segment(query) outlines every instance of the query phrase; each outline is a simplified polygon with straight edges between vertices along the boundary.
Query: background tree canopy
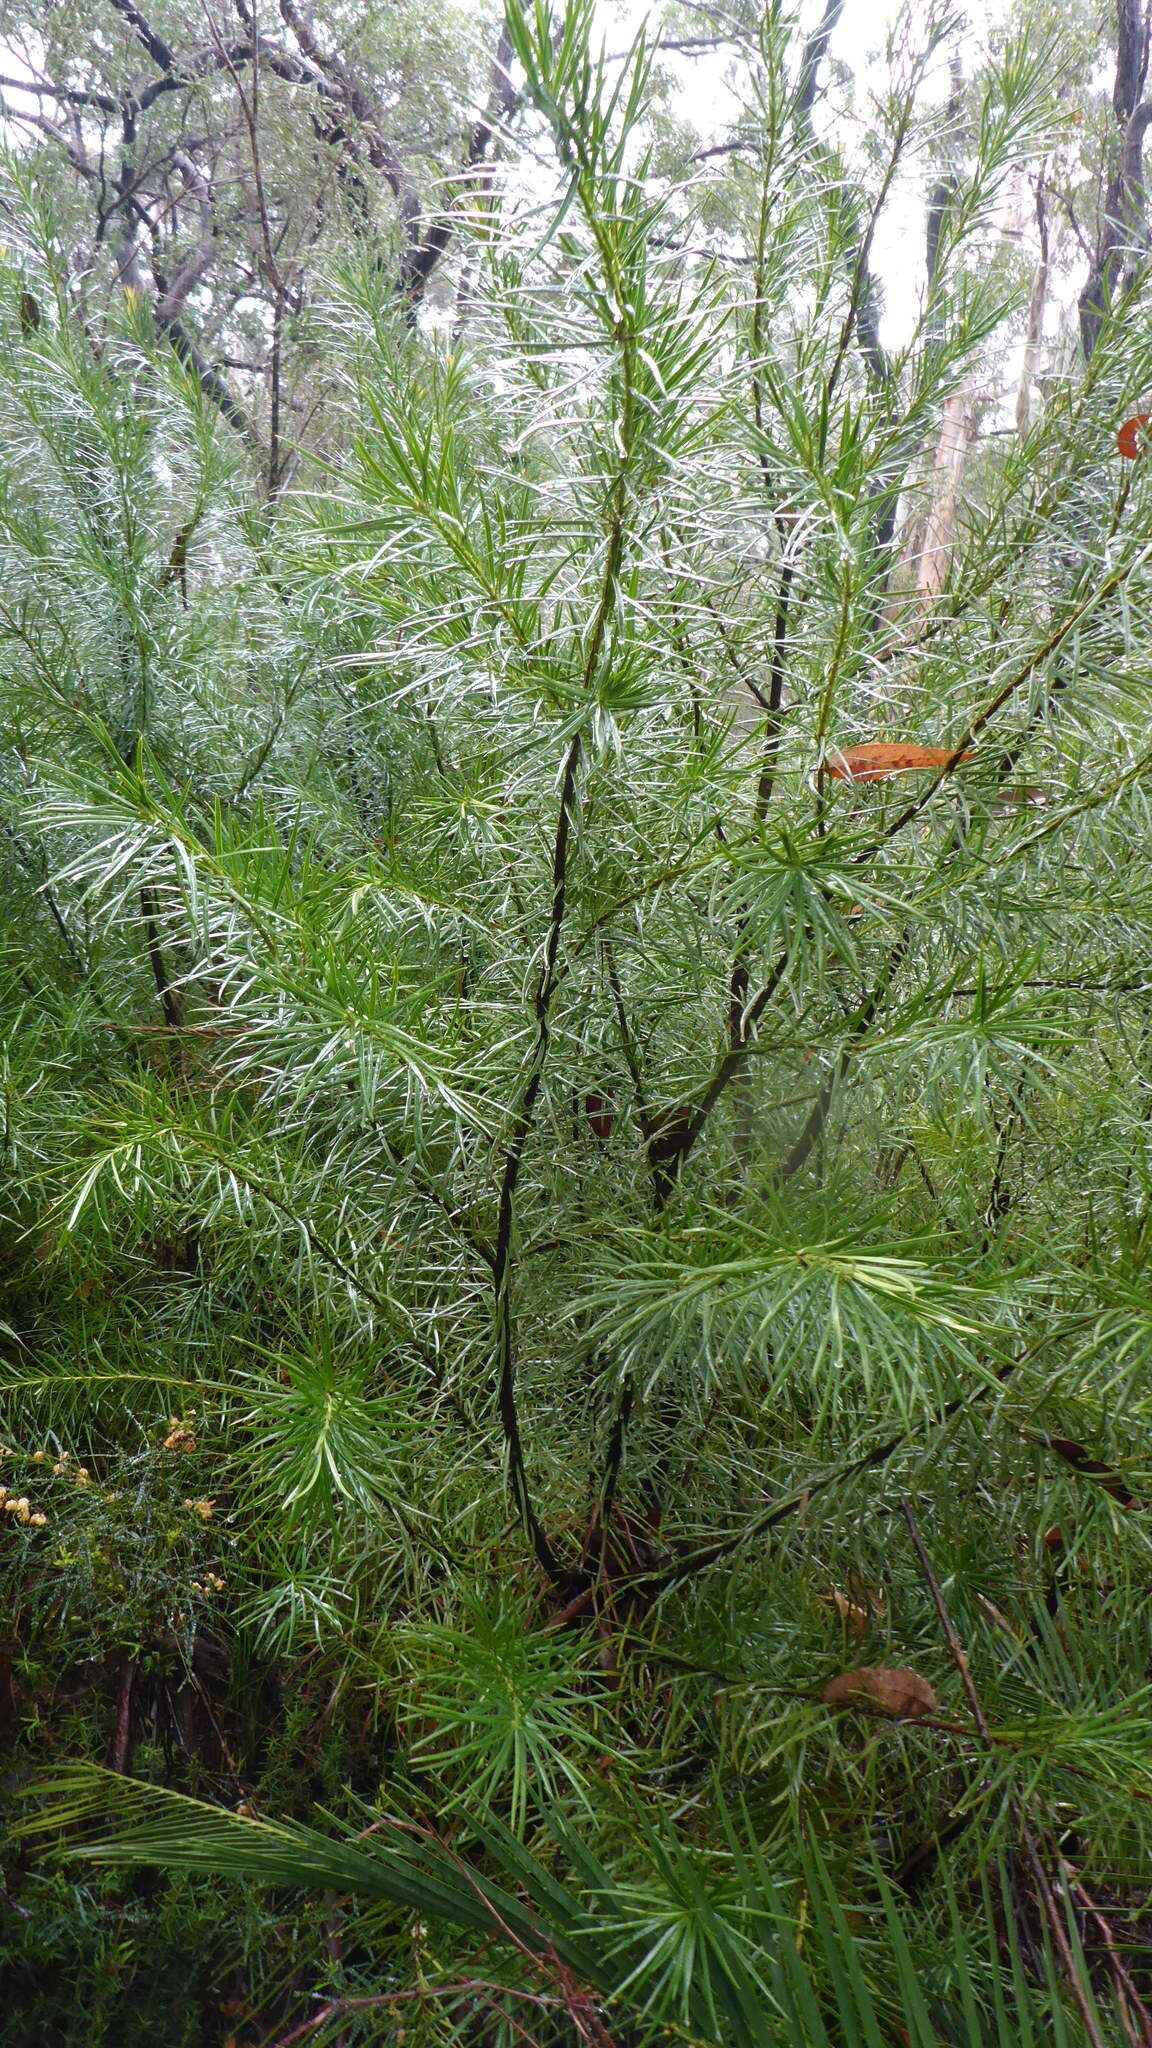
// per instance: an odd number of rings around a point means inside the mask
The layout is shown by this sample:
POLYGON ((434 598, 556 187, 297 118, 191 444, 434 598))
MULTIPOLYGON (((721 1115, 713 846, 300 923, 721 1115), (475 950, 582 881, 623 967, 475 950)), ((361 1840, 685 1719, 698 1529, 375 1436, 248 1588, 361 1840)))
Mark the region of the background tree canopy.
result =
POLYGON ((1149 746, 1152 342, 1143 170, 1149 27, 1131 0, 1099 31, 1072 7, 969 26, 937 0, 915 0, 870 57, 839 15, 692 4, 638 26, 578 0, 484 11, 193 7, 108 0, 90 18, 6 6, 0 320, 0 996, 4 1017, 0 1718, 8 1812, 5 2043, 251 2048, 259 2042, 859 2048, 1152 2043, 1152 1558, 1149 746))

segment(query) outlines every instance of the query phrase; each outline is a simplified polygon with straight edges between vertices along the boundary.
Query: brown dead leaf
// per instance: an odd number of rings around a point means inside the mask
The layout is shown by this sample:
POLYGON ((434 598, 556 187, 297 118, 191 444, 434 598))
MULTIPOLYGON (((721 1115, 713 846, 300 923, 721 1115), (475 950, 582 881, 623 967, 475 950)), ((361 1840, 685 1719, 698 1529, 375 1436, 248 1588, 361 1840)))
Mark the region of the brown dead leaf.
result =
POLYGON ((853 1708, 880 1713, 892 1718, 917 1719, 935 1710, 938 1700, 932 1686, 909 1667, 874 1667, 862 1666, 842 1672, 824 1686, 820 1696, 824 1704, 835 1709, 853 1708))

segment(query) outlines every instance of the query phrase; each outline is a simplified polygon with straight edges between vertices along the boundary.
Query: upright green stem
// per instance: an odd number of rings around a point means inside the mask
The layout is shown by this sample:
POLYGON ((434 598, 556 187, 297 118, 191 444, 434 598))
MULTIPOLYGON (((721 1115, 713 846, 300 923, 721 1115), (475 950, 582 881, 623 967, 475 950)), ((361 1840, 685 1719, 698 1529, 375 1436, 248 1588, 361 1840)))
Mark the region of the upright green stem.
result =
MULTIPOLYGON (((499 1190, 492 1270, 494 1304, 497 1405, 507 1453, 511 1488, 538 1560, 554 1585, 570 1591, 581 1575, 562 1565, 536 1513, 529 1488, 516 1392, 514 1293, 515 1199, 545 1072, 551 1036, 550 1011, 559 978, 559 952, 567 904, 571 846, 584 737, 579 727, 569 742, 562 766, 560 800, 552 857, 550 914, 534 1001, 535 1037, 505 1152, 499 1190)), ((621 462, 611 489, 608 541, 598 600, 587 641, 580 680, 583 696, 589 696, 599 670, 616 599, 625 545, 629 466, 635 427, 631 327, 622 317, 615 334, 620 350, 623 388, 620 421, 621 462)), ((597 237, 606 271, 619 304, 619 269, 611 239, 603 227, 597 237)))

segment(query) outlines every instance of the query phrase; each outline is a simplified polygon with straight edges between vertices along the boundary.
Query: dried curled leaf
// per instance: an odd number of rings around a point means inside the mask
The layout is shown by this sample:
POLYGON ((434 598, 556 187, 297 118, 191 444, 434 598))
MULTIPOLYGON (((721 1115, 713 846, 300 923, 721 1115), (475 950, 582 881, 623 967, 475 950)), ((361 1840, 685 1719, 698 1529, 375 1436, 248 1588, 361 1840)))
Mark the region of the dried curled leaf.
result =
POLYGON ((1142 413, 1132 417, 1123 424, 1117 435, 1117 446, 1120 453, 1130 459, 1136 459, 1148 445, 1149 431, 1152 427, 1152 414, 1142 413))
POLYGON ((834 1584, 822 1597, 830 1602, 841 1622, 854 1631, 862 1632, 884 1615, 884 1600, 872 1591, 857 1587, 853 1589, 858 1597, 852 1597, 834 1584))
MULTIPOLYGON (((893 742, 874 742, 843 749, 832 749, 824 761, 825 772, 834 779, 872 782, 906 770, 941 768, 954 759, 954 749, 893 742)), ((968 752, 957 757, 962 761, 972 758, 968 752)))
POLYGON ((826 1684, 821 1691, 822 1702, 833 1709, 855 1708, 883 1714, 893 1718, 917 1719, 935 1710, 938 1701, 932 1685, 909 1667, 874 1667, 862 1666, 841 1673, 826 1684))
POLYGON ((838 1587, 833 1586, 825 1597, 831 1602, 840 1620, 848 1627, 858 1632, 866 1631, 872 1619, 867 1610, 856 1603, 838 1587))

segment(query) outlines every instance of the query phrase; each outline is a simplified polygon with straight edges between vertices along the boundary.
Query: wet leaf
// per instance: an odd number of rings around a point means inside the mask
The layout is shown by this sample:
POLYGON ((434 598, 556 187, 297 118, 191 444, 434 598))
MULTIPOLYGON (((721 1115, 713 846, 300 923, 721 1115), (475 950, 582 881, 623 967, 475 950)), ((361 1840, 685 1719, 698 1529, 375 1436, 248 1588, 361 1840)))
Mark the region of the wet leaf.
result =
POLYGON ((823 1703, 835 1709, 853 1708, 880 1713, 893 1718, 917 1719, 935 1710, 938 1700, 932 1686, 915 1671, 907 1667, 874 1667, 862 1666, 843 1672, 826 1684, 820 1693, 823 1703))
MULTIPOLYGON (((825 771, 832 779, 867 781, 883 779, 900 772, 943 767, 953 759, 954 749, 895 742, 874 742, 843 749, 832 749, 824 762, 825 771)), ((959 761, 971 759, 969 752, 959 755, 959 761)))
POLYGON ((1120 453, 1130 459, 1135 459, 1143 452, 1148 442, 1149 430, 1152 426, 1152 413, 1142 413, 1132 417, 1123 424, 1117 435, 1117 446, 1120 453))

